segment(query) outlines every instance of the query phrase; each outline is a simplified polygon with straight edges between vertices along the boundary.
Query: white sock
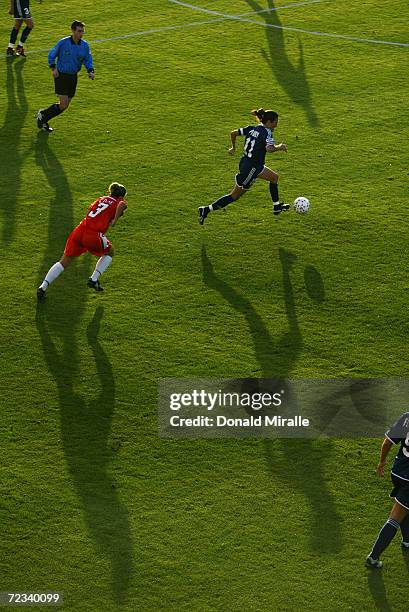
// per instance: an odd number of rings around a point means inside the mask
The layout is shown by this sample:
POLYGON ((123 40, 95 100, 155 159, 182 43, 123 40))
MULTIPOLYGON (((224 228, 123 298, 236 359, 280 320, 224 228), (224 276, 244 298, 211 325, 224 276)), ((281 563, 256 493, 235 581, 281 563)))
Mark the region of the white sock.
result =
POLYGON ((211 205, 213 204, 209 205, 209 211, 213 211, 213 205, 211 205))
POLYGON ((104 271, 108 268, 112 261, 112 257, 109 255, 104 255, 99 259, 97 263, 94 271, 91 277, 92 282, 93 281, 97 281, 100 275, 102 275, 104 271))
POLYGON ((46 276, 44 280, 40 286, 41 289, 46 290, 49 284, 51 284, 64 270, 65 269, 63 265, 59 262, 57 262, 51 267, 46 276))
POLYGON ((14 44, 9 42, 8 45, 9 48, 14 48, 14 44))

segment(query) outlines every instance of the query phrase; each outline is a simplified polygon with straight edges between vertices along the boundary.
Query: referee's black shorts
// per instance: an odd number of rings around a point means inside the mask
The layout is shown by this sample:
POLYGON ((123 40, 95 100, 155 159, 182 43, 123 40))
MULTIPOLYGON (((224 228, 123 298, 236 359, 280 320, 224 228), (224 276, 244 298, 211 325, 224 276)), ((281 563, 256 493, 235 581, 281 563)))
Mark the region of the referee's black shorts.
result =
POLYGON ((67 96, 72 99, 75 95, 77 83, 77 74, 69 74, 60 72, 58 77, 55 80, 55 93, 60 96, 67 96))

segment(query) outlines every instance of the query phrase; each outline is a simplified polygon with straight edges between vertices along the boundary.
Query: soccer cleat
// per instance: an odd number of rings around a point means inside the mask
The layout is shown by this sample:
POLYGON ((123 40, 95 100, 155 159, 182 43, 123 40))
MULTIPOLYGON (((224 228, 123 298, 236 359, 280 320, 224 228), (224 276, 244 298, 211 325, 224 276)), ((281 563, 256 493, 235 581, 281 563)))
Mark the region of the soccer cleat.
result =
POLYGON ((53 128, 50 127, 48 123, 44 121, 41 128, 44 131, 50 133, 53 131, 53 128))
POLYGON ((290 205, 283 202, 282 203, 274 204, 273 207, 273 213, 274 215, 278 215, 282 212, 288 211, 290 207, 290 205))
POLYGON ((37 290, 37 299, 40 301, 45 299, 46 295, 46 291, 40 287, 37 290))
POLYGON ((15 54, 14 48, 10 47, 7 47, 6 54, 8 56, 14 56, 15 54))
POLYGON ((401 544, 403 548, 408 549, 409 549, 409 542, 402 541, 401 544))
POLYGON ((15 53, 18 56, 24 56, 25 58, 25 53, 24 48, 23 46, 19 44, 16 48, 15 53))
POLYGON ((368 556, 365 562, 365 566, 369 568, 376 569, 378 569, 382 568, 383 564, 379 559, 374 559, 370 556, 368 556))
POLYGON ((103 287, 100 284, 99 280, 93 281, 92 278, 89 278, 87 284, 88 287, 95 290, 95 291, 100 292, 104 291, 103 287))
POLYGON ((36 119, 38 129, 42 129, 44 122, 41 109, 39 110, 37 114, 36 119))
POLYGON ((205 220, 209 213, 209 209, 207 206, 203 206, 198 208, 199 222, 202 226, 203 225, 205 220))

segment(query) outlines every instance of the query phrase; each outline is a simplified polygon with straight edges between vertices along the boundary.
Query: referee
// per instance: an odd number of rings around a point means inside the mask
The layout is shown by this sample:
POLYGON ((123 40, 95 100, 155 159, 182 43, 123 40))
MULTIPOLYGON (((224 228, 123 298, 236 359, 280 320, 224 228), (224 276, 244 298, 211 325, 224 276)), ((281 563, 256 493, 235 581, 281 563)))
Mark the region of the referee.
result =
POLYGON ((44 110, 39 110, 37 116, 37 127, 47 132, 52 132, 53 130, 48 123, 51 119, 62 113, 67 108, 75 94, 77 82, 77 74, 81 69, 83 63, 90 79, 94 80, 94 71, 90 49, 88 43, 82 39, 85 29, 85 24, 79 21, 74 21, 71 25, 72 36, 62 38, 50 51, 48 57, 48 63, 53 75, 55 82, 55 92, 59 99, 59 103, 53 104, 44 110))

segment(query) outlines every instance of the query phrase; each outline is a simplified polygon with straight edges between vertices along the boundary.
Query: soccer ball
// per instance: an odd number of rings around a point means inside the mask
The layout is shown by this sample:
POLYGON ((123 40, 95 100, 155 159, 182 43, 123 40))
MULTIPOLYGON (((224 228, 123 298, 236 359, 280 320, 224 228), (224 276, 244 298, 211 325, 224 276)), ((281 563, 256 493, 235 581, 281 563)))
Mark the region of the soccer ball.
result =
POLYGON ((304 197, 298 197, 294 200, 293 207, 296 213, 302 214, 307 213, 310 207, 310 203, 308 199, 304 197))

